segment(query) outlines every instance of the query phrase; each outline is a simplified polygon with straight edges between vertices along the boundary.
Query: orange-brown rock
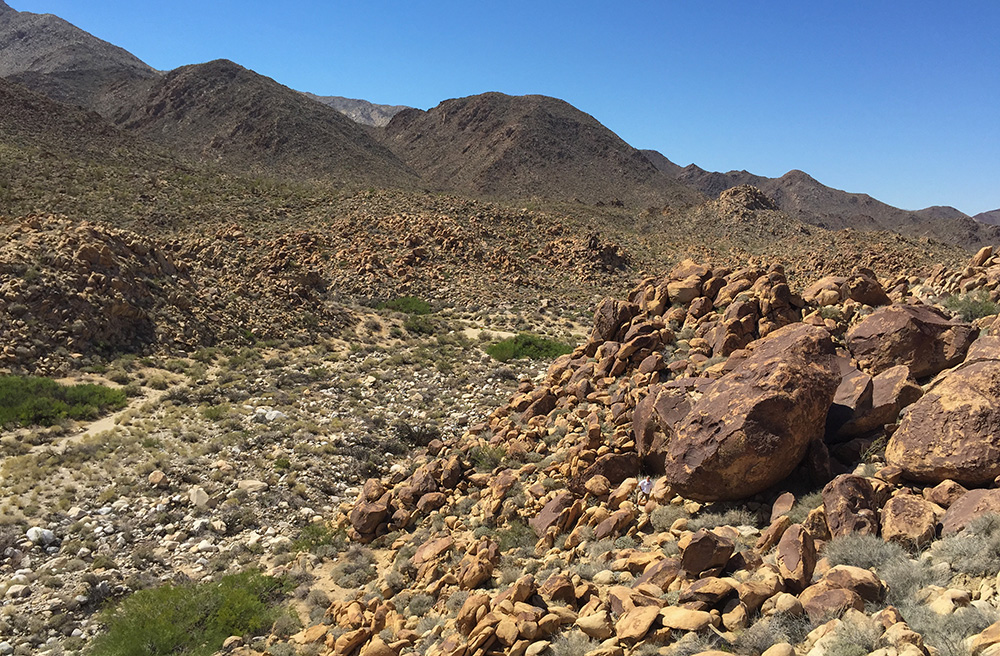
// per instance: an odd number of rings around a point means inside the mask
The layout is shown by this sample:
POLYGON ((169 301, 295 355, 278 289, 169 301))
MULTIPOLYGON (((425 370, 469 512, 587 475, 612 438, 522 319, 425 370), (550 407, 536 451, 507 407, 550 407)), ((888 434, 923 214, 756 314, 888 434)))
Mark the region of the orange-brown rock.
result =
POLYGON ((829 569, 820 580, 832 588, 848 589, 856 593, 865 601, 880 602, 884 598, 886 590, 884 584, 872 571, 858 567, 845 565, 838 565, 829 569))
POLYGON ((644 607, 635 607, 625 612, 619 619, 615 625, 615 631, 619 640, 634 641, 643 638, 660 616, 660 608, 656 606, 646 606, 644 607))
POLYGON ((564 490, 551 499, 533 519, 528 522, 538 536, 541 537, 545 534, 549 527, 557 525, 564 511, 568 510, 574 503, 575 497, 571 492, 564 490))
POLYGON ((849 474, 842 474, 831 481, 823 488, 822 493, 824 512, 831 536, 836 537, 850 533, 858 533, 876 535, 879 528, 874 490, 870 482, 863 477, 849 474))
POLYGON ((812 536, 799 524, 793 524, 784 533, 778 544, 776 558, 779 572, 787 589, 794 591, 801 591, 810 583, 816 563, 817 556, 814 542, 812 536))
POLYGON ((959 497, 947 510, 942 519, 942 535, 949 535, 960 532, 976 518, 989 513, 1000 513, 1000 489, 974 489, 959 497))
POLYGON ((823 585, 817 585, 809 588, 800 595, 800 600, 806 613, 815 624, 840 616, 849 609, 863 611, 865 606, 864 601, 858 594, 850 590, 841 588, 824 589, 823 585), (814 591, 814 588, 820 591, 814 591))
POLYGON ((785 478, 804 457, 810 443, 823 436, 826 414, 840 380, 832 342, 826 330, 797 323, 778 330, 753 344, 745 358, 707 390, 679 426, 676 434, 667 446, 664 469, 672 487, 680 494, 698 500, 728 500, 744 498, 761 491, 785 478))
POLYGON ((900 423, 899 429, 892 435, 886 448, 886 461, 902 468, 906 477, 912 480, 935 484, 949 479, 968 486, 981 486, 992 482, 1000 473, 1000 360, 977 359, 969 363, 965 363, 935 380, 921 399, 912 405, 900 423))
POLYGON ((944 510, 922 497, 909 494, 902 494, 890 498, 881 510, 881 533, 884 540, 900 543, 909 547, 918 547, 928 544, 936 535, 939 517, 944 510))
POLYGON ((951 320, 940 311, 927 306, 894 305, 878 309, 849 331, 846 336, 848 348, 862 367, 874 375, 897 365, 906 364, 915 378, 930 376, 961 362, 977 333, 971 325, 951 320))
POLYGON ((680 564, 682 569, 692 575, 696 576, 706 571, 724 567, 734 551, 734 543, 729 538, 725 538, 705 529, 701 529, 694 534, 682 550, 680 564))
POLYGON ((917 401, 923 394, 923 390, 911 376, 909 368, 905 365, 898 365, 881 372, 872 379, 872 395, 871 406, 866 411, 858 412, 845 424, 838 429, 838 435, 845 439, 871 432, 896 421, 902 409, 917 401))

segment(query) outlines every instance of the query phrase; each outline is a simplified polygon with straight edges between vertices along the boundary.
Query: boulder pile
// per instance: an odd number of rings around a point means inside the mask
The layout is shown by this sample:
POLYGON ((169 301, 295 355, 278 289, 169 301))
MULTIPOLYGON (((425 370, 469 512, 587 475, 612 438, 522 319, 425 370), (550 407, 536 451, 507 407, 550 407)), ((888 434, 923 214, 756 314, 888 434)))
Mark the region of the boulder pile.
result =
MULTIPOLYGON (((800 617, 809 629, 791 644, 777 640, 772 654, 822 654, 846 626, 865 626, 882 654, 937 654, 896 607, 903 584, 880 577, 877 569, 827 559, 826 546, 846 537, 864 537, 915 549, 975 524, 975 517, 1000 509, 994 487, 998 475, 997 404, 1000 397, 1000 338, 980 336, 978 328, 929 303, 934 284, 965 292, 983 286, 995 294, 1000 263, 980 253, 963 276, 881 280, 869 269, 824 279, 796 294, 781 268, 726 270, 684 261, 662 279, 646 279, 623 300, 607 299, 598 306, 589 340, 553 362, 542 380, 523 381, 516 396, 458 439, 439 440, 382 479, 370 479, 333 522, 346 529, 352 542, 383 550, 392 566, 369 586, 331 604, 326 622, 293 637, 323 654, 549 654, 575 643, 591 654, 632 654, 649 645, 690 655, 697 639, 732 652, 755 623, 800 617), (427 595, 435 624, 429 628, 406 610, 415 595, 427 595), (731 509, 738 500, 741 520, 701 520, 710 509, 731 509), (656 479, 650 491, 638 491, 640 477, 656 479)), ((943 613, 1000 602, 989 576, 972 592, 947 585, 912 590, 915 605, 943 613)), ((976 644, 994 644, 995 626, 975 636, 976 644)))

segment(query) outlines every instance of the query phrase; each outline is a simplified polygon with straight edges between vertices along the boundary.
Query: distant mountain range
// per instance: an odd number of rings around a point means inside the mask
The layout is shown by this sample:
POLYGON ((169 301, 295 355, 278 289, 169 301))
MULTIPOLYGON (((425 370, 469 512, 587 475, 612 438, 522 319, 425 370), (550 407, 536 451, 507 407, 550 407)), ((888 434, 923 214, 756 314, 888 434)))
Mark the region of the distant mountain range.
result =
POLYGON ((399 105, 381 105, 372 103, 365 100, 347 98, 339 96, 320 96, 304 92, 307 97, 327 105, 344 114, 349 118, 360 124, 377 127, 385 127, 394 116, 405 109, 411 109, 407 106, 399 105))
MULTIPOLYGON (((790 218, 828 229, 889 230, 973 248, 1000 241, 1000 209, 970 217, 953 208, 937 206, 913 212, 898 209, 863 194, 843 192, 824 185, 802 171, 793 170, 776 179, 741 171, 709 172, 693 164, 682 168, 657 151, 635 149, 591 116, 561 100, 539 95, 513 97, 495 92, 448 100, 427 111, 339 97, 304 94, 224 59, 160 73, 124 50, 101 40, 55 16, 16 11, 0 0, 0 75, 57 101, 96 111, 107 120, 98 130, 113 130, 172 151, 186 158, 226 169, 295 178, 321 178, 343 185, 443 191, 500 200, 549 202, 642 209, 691 207, 717 197, 724 191, 747 183, 760 189, 790 218)), ((7 85, 0 89, 10 98, 20 93, 7 85)))

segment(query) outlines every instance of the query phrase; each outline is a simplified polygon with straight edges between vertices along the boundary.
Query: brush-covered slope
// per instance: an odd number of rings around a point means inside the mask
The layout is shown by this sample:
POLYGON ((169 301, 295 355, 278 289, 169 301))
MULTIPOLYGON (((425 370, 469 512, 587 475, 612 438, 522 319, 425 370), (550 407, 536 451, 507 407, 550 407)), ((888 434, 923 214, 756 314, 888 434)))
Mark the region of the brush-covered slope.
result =
POLYGON ((594 118, 563 101, 539 95, 519 96, 488 93, 470 97, 448 100, 427 111, 412 109, 398 113, 385 129, 385 143, 433 186, 481 196, 515 199, 541 198, 590 204, 664 205, 698 203, 701 196, 661 172, 640 152, 626 143, 594 118))
POLYGON ((154 70, 129 52, 102 40, 53 15, 16 11, 0 0, 0 77, 11 78, 60 101, 89 106, 109 86, 125 80, 147 79, 156 75, 154 70))
POLYGON ((358 125, 334 109, 311 100, 302 94, 227 60, 217 60, 208 63, 181 67, 131 89, 129 94, 118 94, 119 107, 104 109, 117 125, 210 161, 265 172, 292 173, 297 177, 322 177, 349 184, 409 186, 416 178, 402 162, 358 125))

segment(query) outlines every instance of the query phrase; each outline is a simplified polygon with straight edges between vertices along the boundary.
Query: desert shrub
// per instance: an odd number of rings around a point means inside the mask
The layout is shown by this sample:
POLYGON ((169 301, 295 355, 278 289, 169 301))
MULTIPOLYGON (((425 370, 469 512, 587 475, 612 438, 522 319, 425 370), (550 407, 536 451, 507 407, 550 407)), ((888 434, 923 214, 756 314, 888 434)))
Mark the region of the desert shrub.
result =
POLYGON ((226 638, 232 635, 255 635, 267 630, 282 613, 276 604, 280 596, 281 581, 255 572, 227 575, 217 582, 175 586, 168 585, 139 591, 102 615, 109 630, 94 641, 90 653, 102 656, 161 655, 208 656, 219 649, 226 638))
POLYGON ((530 548, 534 546, 537 540, 535 533, 528 525, 523 522, 518 520, 514 520, 509 523, 507 527, 499 529, 496 532, 499 547, 502 552, 507 552, 515 549, 524 548, 530 548))
POLYGON ((688 529, 694 531, 704 528, 709 529, 719 526, 750 526, 757 527, 759 523, 757 516, 744 509, 734 508, 721 513, 717 512, 704 513, 694 517, 688 522, 688 529))
POLYGON ((997 314, 1000 310, 995 302, 991 300, 989 293, 986 289, 979 289, 968 293, 950 296, 942 302, 944 306, 958 315, 963 321, 970 322, 980 318, 997 314))
POLYGON ((590 638, 585 634, 578 630, 574 630, 563 634, 557 638, 551 643, 550 650, 553 656, 578 656, 589 653, 599 647, 600 643, 590 638))
POLYGON ((506 455, 506 448, 500 445, 477 445, 470 450, 470 457, 475 467, 478 471, 491 471, 500 465, 506 455))
POLYGON ((812 510, 822 505, 822 497, 821 490, 816 490, 797 499, 788 514, 789 518, 792 523, 803 523, 812 510))
POLYGON ((431 313, 431 307, 429 303, 417 297, 409 296, 403 296, 388 301, 380 305, 380 309, 388 309, 406 313, 412 315, 425 315, 431 313))
POLYGON ((801 643, 805 638, 809 631, 813 628, 807 616, 803 615, 795 616, 788 614, 778 614, 761 619, 750 626, 736 637, 733 647, 737 653, 758 656, 772 646, 784 642, 794 645, 801 643))
POLYGON ((865 535, 857 533, 850 533, 833 539, 825 547, 823 554, 829 561, 832 567, 840 564, 860 567, 865 569, 873 568, 877 570, 891 561, 896 560, 908 560, 905 550, 899 544, 886 542, 880 538, 872 535, 865 535))
POLYGON ((525 358, 538 360, 543 359, 549 359, 572 352, 573 348, 571 346, 528 333, 521 333, 516 336, 493 344, 485 349, 488 354, 495 359, 502 362, 525 358))
POLYGON ((360 546, 353 546, 342 556, 340 561, 332 571, 333 579, 340 587, 348 589, 357 589, 375 578, 376 574, 374 566, 375 560, 371 551, 360 546))
POLYGON ((908 605, 900 608, 905 620, 912 629, 923 635, 926 644, 936 648, 941 656, 969 656, 969 650, 965 639, 978 633, 998 620, 998 610, 974 606, 960 608, 950 615, 940 615, 923 604, 917 604, 912 602, 908 605))
POLYGON ((292 543, 292 551, 306 551, 321 556, 329 556, 341 552, 346 546, 346 532, 342 529, 334 530, 325 521, 311 523, 303 527, 299 535, 292 543))
POLYGON ((1000 570, 1000 515, 988 514, 973 520, 968 527, 960 533, 946 537, 933 545, 933 555, 950 563, 953 570, 973 576, 983 576, 992 575, 1000 570))
POLYGON ((428 317, 420 315, 410 315, 403 321, 403 328, 412 335, 434 335, 437 331, 437 324, 428 317))
POLYGON ((837 627, 833 635, 833 639, 826 649, 827 656, 865 656, 875 650, 883 628, 875 622, 867 619, 856 619, 852 617, 844 619, 837 627))
POLYGON ((399 440, 415 446, 427 446, 431 441, 440 437, 440 429, 432 424, 420 424, 412 423, 400 420, 393 424, 392 432, 395 438, 399 440))
POLYGON ((412 596, 407 604, 405 614, 409 616, 417 616, 421 617, 427 614, 433 606, 436 600, 433 596, 423 593, 417 593, 412 596))
POLYGON ((81 420, 92 419, 109 410, 120 409, 126 405, 126 395, 124 391, 94 384, 62 385, 50 379, 31 376, 1 376, 0 381, 0 425, 19 424, 23 426, 38 425, 50 426, 66 418, 81 420))

